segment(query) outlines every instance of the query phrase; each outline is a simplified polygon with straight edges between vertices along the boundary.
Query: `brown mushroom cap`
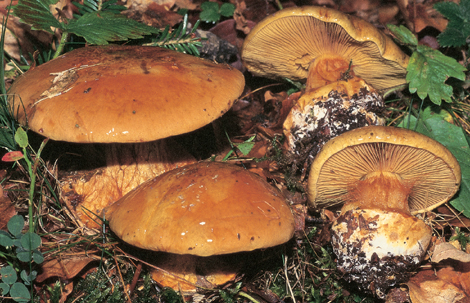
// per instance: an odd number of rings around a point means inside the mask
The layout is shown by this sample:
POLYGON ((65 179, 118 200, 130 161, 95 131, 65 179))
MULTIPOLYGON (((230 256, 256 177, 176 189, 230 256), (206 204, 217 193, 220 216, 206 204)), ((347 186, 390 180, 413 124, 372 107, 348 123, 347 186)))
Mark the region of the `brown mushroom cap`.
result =
POLYGON ((244 78, 241 72, 223 64, 216 64, 210 61, 158 47, 120 46, 113 45, 81 48, 70 52, 28 71, 16 80, 9 91, 9 101, 20 123, 27 124, 32 130, 52 139, 73 142, 99 142, 103 143, 116 142, 124 143, 150 141, 190 132, 210 123, 226 112, 242 92, 244 87, 244 78))
POLYGON ((357 76, 363 79, 377 90, 383 90, 405 84, 406 67, 409 59, 389 37, 369 23, 359 18, 344 14, 338 11, 323 7, 308 6, 288 8, 269 16, 255 26, 245 40, 242 52, 242 58, 246 67, 256 75, 273 78, 288 78, 299 81, 307 79, 309 69, 315 60, 323 56, 342 57, 347 64, 352 61, 352 69, 357 76))
POLYGON ((400 128, 379 126, 367 126, 347 132, 329 141, 317 155, 311 167, 308 183, 309 201, 313 207, 327 207, 348 202, 348 191, 351 185, 373 174, 391 174, 402 183, 409 187, 408 205, 412 215, 428 211, 448 201, 458 190, 461 179, 460 165, 450 151, 441 144, 431 138, 410 130, 400 128))
POLYGON ((118 237, 130 244, 144 249, 181 254, 190 254, 200 256, 206 256, 247 251, 279 245, 286 242, 292 237, 294 230, 294 221, 292 213, 281 194, 259 176, 239 167, 224 163, 207 162, 190 165, 170 171, 146 182, 110 206, 105 211, 110 227, 118 237))

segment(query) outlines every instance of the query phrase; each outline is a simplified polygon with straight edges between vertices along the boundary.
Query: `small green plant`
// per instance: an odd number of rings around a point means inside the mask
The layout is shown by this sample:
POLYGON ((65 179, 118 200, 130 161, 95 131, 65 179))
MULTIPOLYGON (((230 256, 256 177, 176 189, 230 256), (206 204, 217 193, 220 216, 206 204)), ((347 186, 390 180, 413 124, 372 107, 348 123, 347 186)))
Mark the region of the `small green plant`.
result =
POLYGON ((464 233, 461 231, 459 227, 456 227, 455 230, 455 235, 450 238, 449 240, 451 241, 456 240, 460 243, 461 247, 461 248, 464 252, 466 249, 467 244, 469 244, 470 242, 470 236, 468 236, 464 233))
POLYGON ((254 135, 249 138, 243 142, 241 143, 236 143, 232 142, 227 133, 226 131, 225 133, 226 135, 228 140, 231 147, 231 149, 225 156, 222 161, 226 161, 230 159, 232 154, 235 153, 235 158, 239 158, 236 150, 238 150, 245 156, 247 156, 250 152, 256 143, 252 141, 255 139, 256 135, 254 135))
POLYGON ((452 104, 453 87, 445 83, 448 78, 452 77, 462 81, 465 81, 465 68, 461 65, 453 58, 446 56, 439 51, 431 48, 425 45, 419 45, 416 36, 410 30, 403 26, 388 25, 388 27, 400 42, 409 47, 412 51, 407 70, 406 80, 409 85, 409 91, 412 93, 417 93, 418 97, 423 100, 428 96, 431 101, 435 104, 440 105, 442 100, 452 104))
POLYGON ((156 36, 153 40, 153 45, 170 48, 175 50, 192 54, 198 55, 199 53, 196 47, 200 45, 200 39, 193 36, 194 30, 198 27, 195 25, 190 33, 186 33, 187 23, 187 16, 184 23, 175 31, 171 31, 169 27, 164 30, 152 27, 128 18, 119 13, 126 7, 117 4, 117 0, 104 1, 102 0, 85 0, 82 4, 75 2, 72 3, 78 7, 78 13, 75 13, 71 19, 67 19, 61 13, 59 19, 55 17, 50 10, 49 6, 56 4, 59 0, 19 0, 17 5, 13 6, 13 14, 20 18, 21 22, 31 25, 33 30, 41 30, 53 34, 53 28, 61 34, 60 40, 53 55, 48 57, 55 58, 61 54, 71 35, 75 35, 83 38, 88 44, 103 45, 116 41, 126 41, 130 39, 141 39, 145 36, 151 37, 156 36))
POLYGON ((445 31, 438 35, 438 41, 441 46, 446 47, 457 47, 462 46, 468 43, 468 39, 470 36, 470 0, 461 0, 459 4, 449 1, 439 2, 434 5, 434 8, 447 18, 449 22, 445 31))
POLYGON ((185 13, 183 21, 176 30, 171 30, 170 26, 167 25, 161 34, 157 38, 153 38, 151 43, 145 44, 143 45, 152 46, 157 46, 182 52, 197 56, 201 55, 197 47, 202 47, 201 38, 195 36, 195 32, 200 24, 200 20, 197 21, 189 32, 187 31, 188 27, 188 15, 185 13))
POLYGON ((30 290, 25 286, 31 286, 37 275, 37 271, 32 270, 32 263, 40 264, 44 261, 44 257, 38 249, 41 245, 41 239, 37 234, 30 232, 22 233, 25 223, 24 218, 19 215, 14 215, 7 224, 8 232, 0 230, 0 245, 5 248, 5 252, 0 252, 0 256, 10 264, 0 268, 1 279, 0 288, 2 291, 2 296, 10 295, 15 302, 28 302, 31 298, 30 290), (25 263, 29 264, 29 272, 25 269, 21 269, 21 265, 25 263), (19 282, 17 272, 20 272, 21 279, 19 282))
POLYGON ((105 10, 111 6, 102 5, 104 1, 97 0, 93 3, 96 5, 91 5, 89 0, 86 5, 80 7, 80 14, 74 15, 74 18, 68 20, 64 17, 57 20, 48 7, 57 3, 57 0, 20 0, 13 8, 13 14, 20 18, 21 22, 31 25, 33 30, 42 30, 47 32, 53 34, 52 28, 55 28, 61 32, 61 39, 53 58, 57 57, 61 52, 70 35, 73 34, 84 38, 89 44, 106 45, 110 41, 124 41, 130 39, 142 38, 144 35, 148 35, 161 32, 160 30, 127 18, 113 10, 105 10))
POLYGON ((235 6, 230 3, 224 3, 220 5, 216 2, 209 2, 209 1, 201 4, 202 11, 199 16, 202 21, 215 23, 219 21, 223 17, 229 17, 233 16, 235 10, 235 6))

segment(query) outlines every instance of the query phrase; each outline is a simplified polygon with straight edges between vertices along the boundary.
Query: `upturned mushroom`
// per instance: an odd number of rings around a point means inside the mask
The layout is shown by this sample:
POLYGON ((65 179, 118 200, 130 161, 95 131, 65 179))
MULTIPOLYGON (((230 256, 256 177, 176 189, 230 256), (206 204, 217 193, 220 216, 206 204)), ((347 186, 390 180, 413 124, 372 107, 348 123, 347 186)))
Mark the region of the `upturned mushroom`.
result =
POLYGON ((340 215, 332 225, 332 245, 337 257, 337 264, 340 271, 344 272, 346 280, 358 283, 361 288, 383 298, 388 288, 406 280, 417 267, 423 258, 431 239, 431 228, 413 215, 429 211, 448 201, 458 190, 461 179, 460 165, 448 149, 431 138, 410 130, 392 127, 368 126, 349 131, 333 139, 326 143, 312 164, 308 182, 308 193, 310 205, 315 208, 342 206, 340 215))
POLYGON ((42 65, 32 68, 16 80, 9 91, 9 102, 18 121, 38 133, 54 140, 81 143, 102 143, 107 163, 105 168, 73 179, 69 183, 64 182, 62 193, 68 205, 77 215, 81 221, 89 226, 96 226, 90 218, 83 212, 82 207, 98 214, 101 209, 120 198, 131 189, 148 179, 173 168, 195 162, 194 158, 173 142, 172 138, 162 139, 190 132, 209 124, 229 110, 244 88, 244 77, 240 72, 227 65, 214 63, 200 58, 157 47, 119 46, 114 45, 81 48, 67 53, 42 65))
POLYGON ((197 287, 213 287, 234 279, 240 267, 236 257, 240 252, 247 252, 280 245, 286 242, 294 235, 294 219, 290 209, 279 191, 257 175, 237 166, 225 163, 213 162, 201 162, 173 170, 148 181, 130 192, 118 201, 106 208, 104 212, 112 231, 125 242, 140 248, 161 253, 151 259, 161 269, 153 270, 153 278, 162 285, 180 289, 187 294, 195 292, 197 287))
POLYGON ((322 7, 307 6, 288 8, 269 16, 255 26, 245 40, 242 52, 242 58, 247 69, 257 76, 279 79, 286 78, 297 81, 306 81, 305 92, 294 106, 284 125, 284 133, 287 138, 287 151, 301 163, 311 163, 319 147, 331 138, 348 130, 367 125, 384 125, 380 115, 384 105, 380 92, 404 85, 408 58, 391 39, 368 22, 354 16, 346 15, 336 10, 322 7))

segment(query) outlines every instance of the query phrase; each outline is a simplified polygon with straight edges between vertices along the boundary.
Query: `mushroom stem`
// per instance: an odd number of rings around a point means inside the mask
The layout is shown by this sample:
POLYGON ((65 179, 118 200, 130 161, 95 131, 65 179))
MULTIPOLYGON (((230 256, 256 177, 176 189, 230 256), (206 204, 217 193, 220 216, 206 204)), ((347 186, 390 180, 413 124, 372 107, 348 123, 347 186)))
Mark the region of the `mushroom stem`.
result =
POLYGON ((62 181, 62 195, 69 208, 76 214, 78 221, 90 228, 98 228, 99 226, 93 219, 99 221, 93 214, 101 215, 102 209, 119 199, 128 192, 148 179, 153 178, 167 171, 195 162, 197 160, 173 138, 168 138, 149 142, 135 143, 110 143, 102 145, 107 166, 73 174, 62 181))
POLYGON ((410 214, 408 200, 413 184, 409 182, 407 183, 397 174, 389 172, 378 171, 368 174, 361 179, 350 186, 348 201, 342 208, 342 213, 354 208, 367 209, 377 209, 385 211, 390 211, 399 212, 405 214, 410 214))
POLYGON ((308 70, 308 73, 306 85, 306 92, 310 92, 316 89, 332 83, 345 78, 345 76, 355 76, 350 66, 350 62, 341 56, 333 55, 327 54, 329 55, 323 55, 315 59, 311 64, 308 70))

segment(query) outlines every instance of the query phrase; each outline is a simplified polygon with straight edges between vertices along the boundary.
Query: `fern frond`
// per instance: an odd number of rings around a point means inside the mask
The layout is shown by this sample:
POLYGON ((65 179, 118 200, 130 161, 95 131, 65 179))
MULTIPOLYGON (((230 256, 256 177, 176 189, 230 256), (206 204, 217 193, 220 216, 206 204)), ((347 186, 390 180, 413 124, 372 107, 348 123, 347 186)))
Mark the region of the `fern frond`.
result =
POLYGON ((195 37, 194 34, 201 21, 199 19, 190 31, 188 31, 188 15, 184 15, 183 22, 181 22, 177 29, 171 30, 170 26, 166 26, 162 33, 150 43, 144 45, 162 47, 197 56, 201 55, 200 54, 198 47, 202 47, 201 40, 205 38, 195 37))
POLYGON ((116 4, 118 0, 102 1, 104 0, 84 0, 82 4, 75 1, 71 2, 78 8, 78 14, 74 14, 74 17, 77 18, 87 13, 98 12, 98 11, 103 12, 110 12, 116 14, 118 14, 123 11, 127 9, 126 7, 122 5, 116 4))

